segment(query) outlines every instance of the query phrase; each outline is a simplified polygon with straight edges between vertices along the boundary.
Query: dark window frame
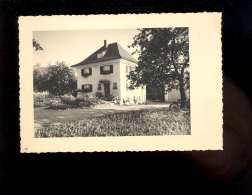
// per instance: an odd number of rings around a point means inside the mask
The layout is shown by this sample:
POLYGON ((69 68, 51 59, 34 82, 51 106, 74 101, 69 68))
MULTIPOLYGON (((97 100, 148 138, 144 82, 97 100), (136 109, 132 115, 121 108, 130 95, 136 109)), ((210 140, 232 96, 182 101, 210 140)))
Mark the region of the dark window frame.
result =
POLYGON ((101 90, 101 83, 98 83, 98 87, 97 90, 101 90))
POLYGON ((113 84, 113 89, 118 89, 117 84, 115 81, 113 84))
POLYGON ((86 77, 87 77, 91 75, 92 75, 92 68, 85 68, 81 69, 81 76, 86 77), (89 73, 84 73, 85 71, 83 70, 88 69, 89 69, 89 73))
POLYGON ((92 84, 83 84, 82 87, 82 91, 85 92, 92 92, 92 84), (85 85, 89 85, 89 89, 85 89, 84 87, 85 85))
POLYGON ((102 66, 100 66, 100 74, 105 75, 114 73, 113 72, 113 65, 106 65, 102 66), (108 71, 104 71, 103 68, 105 66, 109 66, 110 66, 110 70, 108 71))

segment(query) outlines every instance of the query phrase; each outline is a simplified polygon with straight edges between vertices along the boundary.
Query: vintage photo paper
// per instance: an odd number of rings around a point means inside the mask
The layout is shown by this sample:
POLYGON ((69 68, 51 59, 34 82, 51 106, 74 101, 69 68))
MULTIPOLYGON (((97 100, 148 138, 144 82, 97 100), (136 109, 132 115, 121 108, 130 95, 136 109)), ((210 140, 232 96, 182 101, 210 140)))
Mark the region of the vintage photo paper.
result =
POLYGON ((122 151, 156 151, 223 150, 222 127, 223 123, 222 108, 222 69, 221 32, 221 13, 178 13, 176 14, 124 14, 120 15, 54 16, 19 17, 19 24, 20 100, 20 119, 21 153, 71 152, 122 151))

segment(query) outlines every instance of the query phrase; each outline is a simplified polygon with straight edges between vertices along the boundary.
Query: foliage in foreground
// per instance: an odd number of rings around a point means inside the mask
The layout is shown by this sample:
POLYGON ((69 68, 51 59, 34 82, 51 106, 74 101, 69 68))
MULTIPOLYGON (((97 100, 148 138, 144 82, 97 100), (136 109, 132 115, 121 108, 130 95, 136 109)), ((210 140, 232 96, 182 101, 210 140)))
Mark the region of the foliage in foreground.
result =
POLYGON ((52 109, 62 109, 81 108, 89 108, 97 105, 102 103, 100 99, 98 97, 94 97, 90 95, 82 96, 80 96, 77 98, 71 95, 67 94, 66 94, 62 96, 55 97, 47 92, 34 92, 34 107, 48 107, 52 109))
POLYGON ((106 116, 87 118, 79 121, 64 123, 57 125, 53 125, 47 128, 39 129, 35 131, 35 137, 39 138, 40 137, 88 137, 111 136, 141 136, 164 135, 190 135, 190 118, 189 113, 174 112, 164 109, 162 110, 146 110, 125 112, 107 115, 106 116))

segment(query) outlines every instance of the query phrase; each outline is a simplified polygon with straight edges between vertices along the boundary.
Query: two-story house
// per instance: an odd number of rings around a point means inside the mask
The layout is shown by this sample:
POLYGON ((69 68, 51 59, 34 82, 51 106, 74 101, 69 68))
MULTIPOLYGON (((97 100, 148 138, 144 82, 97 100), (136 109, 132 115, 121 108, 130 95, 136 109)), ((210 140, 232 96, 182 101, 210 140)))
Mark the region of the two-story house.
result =
POLYGON ((78 95, 84 95, 91 94, 93 95, 97 92, 101 92, 104 98, 108 98, 112 94, 118 94, 120 101, 120 105, 127 101, 131 104, 135 103, 136 101, 142 103, 146 102, 146 86, 135 88, 132 87, 130 81, 126 77, 132 69, 133 71, 137 64, 137 60, 131 55, 123 48, 117 43, 112 43, 107 45, 106 39, 104 41, 104 45, 81 62, 71 66, 77 69, 77 88, 78 95))

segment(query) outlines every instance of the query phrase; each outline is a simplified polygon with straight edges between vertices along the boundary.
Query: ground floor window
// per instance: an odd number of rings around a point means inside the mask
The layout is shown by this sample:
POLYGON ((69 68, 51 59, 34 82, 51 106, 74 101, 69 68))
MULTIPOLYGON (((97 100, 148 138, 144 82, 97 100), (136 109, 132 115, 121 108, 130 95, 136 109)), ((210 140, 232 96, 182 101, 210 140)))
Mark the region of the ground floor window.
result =
POLYGON ((92 85, 90 84, 85 84, 83 85, 82 86, 82 90, 85 92, 92 92, 92 85))
POLYGON ((117 87, 117 83, 113 83, 113 89, 119 89, 117 87))
POLYGON ((98 89, 96 90, 101 90, 101 83, 98 83, 98 89))

